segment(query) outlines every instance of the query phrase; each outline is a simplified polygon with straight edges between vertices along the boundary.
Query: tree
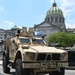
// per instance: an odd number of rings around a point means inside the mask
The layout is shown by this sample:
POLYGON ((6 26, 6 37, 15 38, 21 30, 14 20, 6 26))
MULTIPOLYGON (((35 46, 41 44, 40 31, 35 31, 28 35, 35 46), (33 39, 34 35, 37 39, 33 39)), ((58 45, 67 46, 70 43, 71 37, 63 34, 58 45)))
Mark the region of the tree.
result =
POLYGON ((61 46, 65 48, 65 47, 69 46, 73 46, 73 45, 75 42, 75 34, 71 33, 61 32, 57 33, 54 33, 50 35, 51 36, 47 38, 48 42, 51 43, 57 43, 61 46))

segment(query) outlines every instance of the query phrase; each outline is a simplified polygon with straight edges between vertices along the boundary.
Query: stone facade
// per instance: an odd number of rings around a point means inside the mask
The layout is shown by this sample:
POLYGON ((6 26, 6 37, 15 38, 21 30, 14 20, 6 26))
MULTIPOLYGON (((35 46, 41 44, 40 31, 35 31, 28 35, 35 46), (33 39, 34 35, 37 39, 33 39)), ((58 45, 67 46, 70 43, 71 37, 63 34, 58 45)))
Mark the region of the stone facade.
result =
POLYGON ((11 38, 14 37, 14 34, 9 30, 0 29, 0 53, 3 49, 3 42, 5 38, 6 35, 7 38, 11 38))

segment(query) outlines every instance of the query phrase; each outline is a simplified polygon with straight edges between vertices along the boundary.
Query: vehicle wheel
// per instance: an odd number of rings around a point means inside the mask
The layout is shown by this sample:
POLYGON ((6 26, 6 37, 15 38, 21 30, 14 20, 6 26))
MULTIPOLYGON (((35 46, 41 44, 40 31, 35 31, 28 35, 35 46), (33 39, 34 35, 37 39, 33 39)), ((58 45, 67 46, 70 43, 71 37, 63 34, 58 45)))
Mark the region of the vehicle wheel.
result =
POLYGON ((29 70, 29 74, 27 75, 41 75, 33 72, 35 71, 32 70, 29 70))
POLYGON ((17 59, 16 61, 15 68, 16 70, 15 75, 29 75, 28 72, 29 74, 28 70, 24 69, 23 70, 22 61, 21 59, 17 59))
POLYGON ((50 73, 49 75, 64 75, 65 73, 64 68, 61 68, 59 73, 59 71, 58 71, 50 73))
POLYGON ((7 56, 3 56, 3 72, 5 73, 9 73, 10 72, 10 68, 6 66, 9 64, 8 57, 7 56))
POLYGON ((61 68, 59 73, 60 75, 64 75, 65 73, 65 72, 64 68, 61 68))
POLYGON ((16 70, 15 75, 23 75, 23 72, 22 61, 19 59, 16 60, 15 68, 16 70))
POLYGON ((58 72, 51 72, 53 73, 49 73, 49 75, 59 75, 58 72))

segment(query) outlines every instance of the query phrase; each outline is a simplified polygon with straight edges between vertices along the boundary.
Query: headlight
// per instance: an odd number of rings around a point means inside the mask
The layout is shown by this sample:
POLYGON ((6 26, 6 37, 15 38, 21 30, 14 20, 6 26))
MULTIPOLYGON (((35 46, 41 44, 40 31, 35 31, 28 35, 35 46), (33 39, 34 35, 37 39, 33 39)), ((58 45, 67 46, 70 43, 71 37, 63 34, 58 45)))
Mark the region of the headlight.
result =
POLYGON ((25 53, 25 57, 26 59, 24 60, 35 60, 36 54, 34 53, 27 52, 25 53))

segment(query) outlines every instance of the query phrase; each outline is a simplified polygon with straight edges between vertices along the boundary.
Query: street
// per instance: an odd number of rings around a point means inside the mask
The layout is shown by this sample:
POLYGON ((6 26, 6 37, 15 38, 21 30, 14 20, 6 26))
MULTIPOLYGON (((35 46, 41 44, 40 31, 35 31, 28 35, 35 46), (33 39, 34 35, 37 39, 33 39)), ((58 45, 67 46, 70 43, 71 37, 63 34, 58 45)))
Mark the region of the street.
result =
MULTIPOLYGON (((2 55, 0 55, 0 75, 13 75, 15 72, 14 68, 13 70, 12 68, 9 74, 4 74, 2 68, 2 62, 1 58, 2 60, 2 55)), ((65 70, 65 75, 75 75, 75 70, 65 70)), ((46 75, 48 75, 47 73, 46 75)))
MULTIPOLYGON (((1 74, 6 75, 12 75, 16 72, 15 71, 13 68, 10 73, 11 74, 4 74, 2 69, 2 65, 0 65, 0 75, 3 75, 1 74)), ((75 70, 65 70, 65 75, 75 75, 75 70)), ((48 75, 47 73, 46 75, 48 75)))
MULTIPOLYGON (((65 75, 75 75, 75 70, 65 70, 65 75)), ((4 74, 4 75, 13 75, 15 72, 15 70, 11 70, 10 74, 6 74, 3 73, 1 64, 0 67, 0 72, 1 74, 0 75, 4 74)), ((46 75, 48 75, 47 73, 46 75)))

